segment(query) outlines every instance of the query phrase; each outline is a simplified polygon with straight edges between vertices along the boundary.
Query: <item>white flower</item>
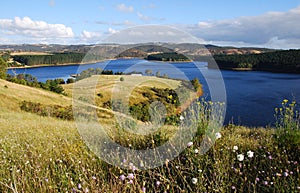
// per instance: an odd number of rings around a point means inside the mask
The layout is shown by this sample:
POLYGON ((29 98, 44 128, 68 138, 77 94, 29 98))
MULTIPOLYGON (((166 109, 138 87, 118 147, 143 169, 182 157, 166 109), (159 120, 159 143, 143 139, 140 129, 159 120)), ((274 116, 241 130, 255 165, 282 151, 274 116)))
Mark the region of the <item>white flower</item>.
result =
POLYGON ((233 152, 236 152, 238 150, 238 146, 234 146, 233 148, 233 152))
POLYGON ((184 119, 184 118, 181 114, 180 119, 182 122, 184 119))
POLYGON ((250 159, 251 158, 254 156, 254 151, 253 153, 250 149, 247 153, 247 155, 250 159))
POLYGON ((187 147, 191 147, 193 144, 193 142, 188 142, 187 145, 187 147))
POLYGON ((215 135, 216 139, 222 138, 221 137, 221 133, 217 132, 215 135))
POLYGON ((193 184, 197 184, 198 180, 197 178, 192 178, 192 182, 193 184))
POLYGON ((242 154, 238 154, 237 157, 238 161, 243 161, 244 159, 244 155, 242 154))
POLYGON ((194 150, 195 154, 198 154, 200 152, 198 151, 200 150, 196 149, 194 150))

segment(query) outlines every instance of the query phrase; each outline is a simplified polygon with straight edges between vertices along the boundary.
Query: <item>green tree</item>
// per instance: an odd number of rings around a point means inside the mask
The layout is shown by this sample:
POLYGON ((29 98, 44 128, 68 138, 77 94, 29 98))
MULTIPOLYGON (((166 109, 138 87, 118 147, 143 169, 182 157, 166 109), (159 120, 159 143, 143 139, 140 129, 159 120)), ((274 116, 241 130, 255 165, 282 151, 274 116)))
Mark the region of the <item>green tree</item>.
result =
POLYGON ((157 77, 160 77, 161 73, 160 75, 160 71, 157 71, 156 74, 157 77))
POLYGON ((153 71, 151 69, 147 69, 146 71, 145 69, 145 73, 148 75, 152 75, 153 71))
POLYGON ((8 67, 6 62, 0 57, 0 78, 2 79, 6 79, 7 73, 7 67, 8 67))
POLYGON ((194 78, 196 79, 191 80, 191 82, 195 90, 197 91, 202 87, 200 83, 198 78, 194 78))

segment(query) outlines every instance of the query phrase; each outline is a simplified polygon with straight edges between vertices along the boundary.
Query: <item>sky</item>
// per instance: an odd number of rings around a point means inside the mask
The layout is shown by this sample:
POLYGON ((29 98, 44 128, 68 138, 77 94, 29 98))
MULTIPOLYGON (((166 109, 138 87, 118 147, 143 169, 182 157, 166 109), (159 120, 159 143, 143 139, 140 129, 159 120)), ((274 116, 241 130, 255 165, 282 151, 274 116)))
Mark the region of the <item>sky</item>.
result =
POLYGON ((135 40, 140 42, 144 39, 156 41, 170 41, 171 35, 173 40, 190 41, 178 34, 187 34, 198 39, 200 43, 241 47, 250 46, 288 49, 293 48, 300 48, 300 0, 203 0, 187 0, 183 1, 169 0, 88 0, 84 1, 68 0, 11 0, 1 1, 0 24, 0 44, 91 44, 100 43, 108 38, 118 34, 123 39, 127 38, 126 33, 135 34, 135 40), (168 27, 177 30, 177 35, 168 31, 168 27), (155 29, 150 28, 153 24, 155 29))

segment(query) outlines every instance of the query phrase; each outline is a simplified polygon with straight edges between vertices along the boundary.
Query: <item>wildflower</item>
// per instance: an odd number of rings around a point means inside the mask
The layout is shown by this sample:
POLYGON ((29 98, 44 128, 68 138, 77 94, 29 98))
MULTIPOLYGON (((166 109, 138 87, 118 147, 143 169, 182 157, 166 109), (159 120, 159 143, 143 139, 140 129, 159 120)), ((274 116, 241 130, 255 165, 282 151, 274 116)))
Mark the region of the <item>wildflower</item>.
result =
POLYGON ((285 99, 284 98, 283 103, 287 103, 288 101, 289 100, 285 99))
POLYGON ((196 149, 194 150, 195 154, 198 154, 200 152, 198 151, 200 150, 196 149))
POLYGON ((237 157, 238 161, 243 161, 244 159, 244 155, 242 154, 238 154, 237 157))
POLYGON ((133 180, 130 180, 126 183, 130 184, 133 184, 133 180))
POLYGON ((141 191, 144 193, 146 192, 146 188, 144 187, 142 187, 141 191))
POLYGON ((257 178, 254 180, 258 182, 259 181, 261 180, 257 177, 257 178))
POLYGON ((127 179, 134 179, 134 174, 133 173, 129 173, 127 177, 129 178, 127 179))
POLYGON ((122 174, 120 177, 120 180, 124 181, 126 177, 122 174))
POLYGON ((184 119, 184 118, 181 114, 180 119, 182 122, 184 119))
POLYGON ((270 154, 268 157, 271 161, 272 157, 270 154))
POLYGON ((143 161, 140 161, 140 167, 144 167, 144 165, 143 161))
POLYGON ((284 172, 284 176, 287 177, 289 175, 288 172, 284 172))
POLYGON ((221 137, 221 133, 217 132, 215 135, 216 139, 222 138, 221 137))
POLYGON ((91 177, 93 178, 91 179, 96 180, 96 177, 94 176, 91 177))
POLYGON ((160 181, 156 181, 156 185, 157 187, 162 183, 160 181))
POLYGON ((87 193, 89 192, 89 189, 87 188, 86 187, 84 192, 87 193))
POLYGON ((247 153, 247 155, 250 159, 251 158, 254 156, 254 151, 253 153, 250 149, 247 153))
POLYGON ((264 181, 264 185, 268 185, 268 181, 264 181))
POLYGON ((277 173, 276 172, 276 176, 281 177, 282 175, 283 174, 277 173))
POLYGON ((198 180, 197 178, 192 178, 192 182, 193 184, 197 184, 198 180))
POLYGON ((81 189, 82 187, 80 183, 79 183, 77 187, 79 188, 77 189, 81 189))
POLYGON ((237 188, 234 186, 230 187, 234 190, 237 188))
POLYGON ((187 145, 187 147, 191 147, 193 144, 193 142, 188 142, 187 145))
POLYGON ((234 146, 233 148, 233 152, 236 152, 238 150, 238 146, 234 146))

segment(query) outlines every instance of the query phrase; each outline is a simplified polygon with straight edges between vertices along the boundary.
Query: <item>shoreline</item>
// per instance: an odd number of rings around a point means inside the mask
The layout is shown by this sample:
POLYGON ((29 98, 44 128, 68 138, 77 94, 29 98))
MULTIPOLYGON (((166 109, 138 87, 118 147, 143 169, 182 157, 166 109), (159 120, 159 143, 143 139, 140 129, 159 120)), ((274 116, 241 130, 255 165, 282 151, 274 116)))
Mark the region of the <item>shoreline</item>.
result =
POLYGON ((125 59, 123 60, 138 59, 142 59, 151 62, 168 63, 185 63, 196 62, 192 60, 188 61, 166 61, 152 60, 148 60, 144 58, 128 57, 121 57, 119 58, 105 59, 97 61, 86 62, 82 63, 72 63, 54 64, 42 64, 31 66, 26 65, 24 66, 18 66, 12 67, 14 66, 7 67, 7 70, 14 69, 26 69, 31 68, 48 67, 54 67, 65 66, 80 65, 95 64, 100 62, 104 62, 112 60, 125 59))
POLYGON ((41 64, 32 66, 24 65, 26 66, 7 67, 7 70, 12 69, 26 69, 31 68, 48 67, 54 67, 65 66, 80 65, 95 64, 100 62, 104 62, 112 60, 117 60, 115 59, 102 59, 104 60, 95 61, 80 63, 71 63, 55 64, 57 65, 53 64, 41 64))

